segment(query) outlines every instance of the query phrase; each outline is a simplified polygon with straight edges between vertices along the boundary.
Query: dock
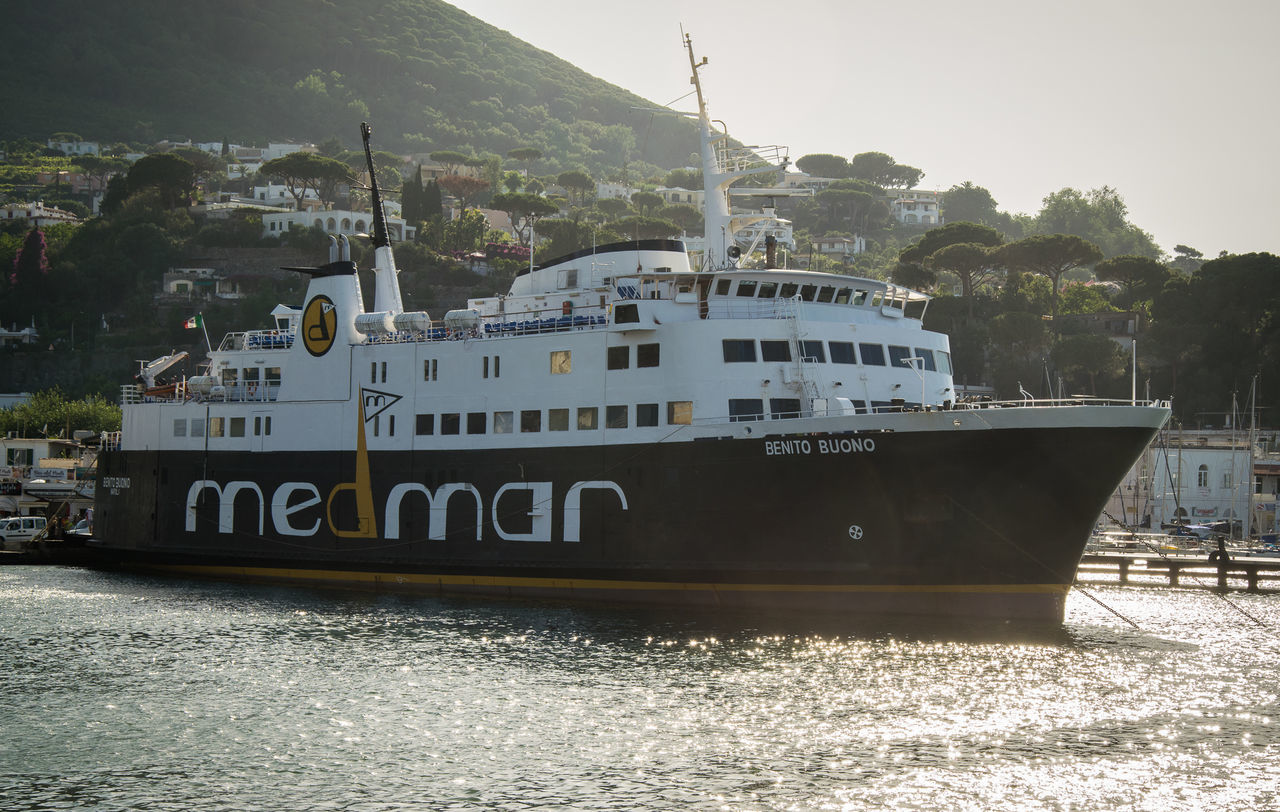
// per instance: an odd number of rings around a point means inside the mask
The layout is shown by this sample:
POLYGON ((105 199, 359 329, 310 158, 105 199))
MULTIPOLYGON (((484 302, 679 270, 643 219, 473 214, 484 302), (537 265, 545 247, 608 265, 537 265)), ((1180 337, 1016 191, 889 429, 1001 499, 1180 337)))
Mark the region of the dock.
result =
POLYGON ((1241 590, 1255 593, 1280 591, 1280 557, 1233 557, 1226 563, 1212 562, 1204 555, 1162 555, 1157 553, 1125 552, 1121 553, 1086 553, 1082 557, 1077 570, 1077 583, 1084 585, 1111 584, 1184 588, 1209 588, 1223 590, 1241 590))

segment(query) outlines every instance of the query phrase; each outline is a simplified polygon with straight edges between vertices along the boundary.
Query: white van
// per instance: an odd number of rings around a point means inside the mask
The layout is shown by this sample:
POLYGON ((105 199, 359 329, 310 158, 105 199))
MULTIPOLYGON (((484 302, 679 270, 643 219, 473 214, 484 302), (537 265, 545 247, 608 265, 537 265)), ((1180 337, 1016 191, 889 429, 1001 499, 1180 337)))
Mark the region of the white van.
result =
POLYGON ((47 521, 45 517, 35 516, 18 516, 0 520, 0 547, 10 542, 16 542, 29 540, 45 529, 47 521))

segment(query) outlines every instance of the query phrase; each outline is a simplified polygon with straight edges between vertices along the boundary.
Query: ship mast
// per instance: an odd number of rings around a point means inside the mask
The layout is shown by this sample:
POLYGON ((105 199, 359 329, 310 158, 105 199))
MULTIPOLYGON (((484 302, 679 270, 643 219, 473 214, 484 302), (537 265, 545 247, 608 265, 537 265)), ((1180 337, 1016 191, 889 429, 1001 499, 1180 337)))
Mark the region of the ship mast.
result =
POLYGON ((387 227, 385 215, 370 147, 371 128, 368 123, 361 123, 361 132, 370 180, 373 215, 373 227, 372 242, 374 250, 375 289, 374 312, 390 312, 393 316, 404 312, 395 263, 387 227))
POLYGON ((784 170, 788 162, 783 147, 732 147, 724 123, 717 121, 723 129, 717 130, 709 116, 700 81, 699 70, 708 64, 708 58, 695 58, 690 34, 685 34, 685 42, 692 73, 690 81, 694 86, 697 96, 704 188, 704 249, 701 270, 706 271, 737 267, 741 251, 735 244, 735 233, 757 222, 778 220, 772 210, 738 215, 732 214, 729 189, 736 180, 770 169, 784 170))

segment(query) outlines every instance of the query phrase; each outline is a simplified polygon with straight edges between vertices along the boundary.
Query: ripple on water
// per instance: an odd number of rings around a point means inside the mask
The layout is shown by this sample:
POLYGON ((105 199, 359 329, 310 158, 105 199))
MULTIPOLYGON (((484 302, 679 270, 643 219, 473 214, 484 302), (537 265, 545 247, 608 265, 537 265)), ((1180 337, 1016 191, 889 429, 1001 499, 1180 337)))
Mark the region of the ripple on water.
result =
POLYGON ((1264 596, 1234 596, 1239 606, 1269 625, 1263 630, 1210 593, 1102 587, 1094 593, 1139 628, 1074 594, 1062 626, 790 618, 368 596, 145 578, 49 568, 0 570, 0 721, 0 799, 12 809, 540 809, 1133 808, 1265 809, 1276 805, 1280 601, 1264 596))

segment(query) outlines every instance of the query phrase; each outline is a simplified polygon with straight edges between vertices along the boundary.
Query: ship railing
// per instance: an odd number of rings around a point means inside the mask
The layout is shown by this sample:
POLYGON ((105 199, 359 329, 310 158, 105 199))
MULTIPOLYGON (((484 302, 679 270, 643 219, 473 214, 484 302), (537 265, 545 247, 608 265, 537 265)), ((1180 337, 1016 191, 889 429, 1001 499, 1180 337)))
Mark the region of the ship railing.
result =
POLYGON ((488 338, 600 329, 608 327, 609 316, 607 307, 597 306, 572 308, 567 311, 562 305, 550 308, 506 314, 482 316, 474 326, 451 325, 441 320, 432 321, 431 329, 370 334, 365 341, 370 344, 391 344, 461 340, 483 337, 488 338))
POLYGON ((788 319, 799 312, 800 302, 793 303, 791 299, 753 299, 749 298, 733 299, 718 298, 709 302, 707 318, 712 319, 788 319))
POLYGON ((954 404, 928 404, 922 409, 919 402, 878 402, 851 401, 852 406, 821 405, 821 398, 807 406, 802 402, 798 408, 694 418, 693 425, 713 425, 744 422, 769 422, 785 420, 860 415, 878 415, 922 412, 944 412, 999 408, 1038 408, 1072 406, 1100 406, 1115 407, 1148 406, 1169 408, 1169 401, 1143 401, 1079 397, 1069 398, 1004 401, 989 401, 954 404))
POLYGON ((227 333, 223 338, 217 350, 222 351, 288 349, 292 346, 295 337, 293 333, 277 330, 255 330, 249 331, 227 333))
POLYGON ((1025 398, 1014 400, 998 400, 979 398, 961 400, 950 408, 957 410, 964 410, 1002 408, 1035 408, 1073 406, 1147 406, 1169 408, 1169 401, 1132 399, 1099 398, 1087 396, 1071 396, 1059 398, 1025 398))
POLYGON ((103 432, 101 436, 100 449, 106 451, 112 451, 120 449, 122 441, 122 431, 116 431, 114 432, 103 432))

